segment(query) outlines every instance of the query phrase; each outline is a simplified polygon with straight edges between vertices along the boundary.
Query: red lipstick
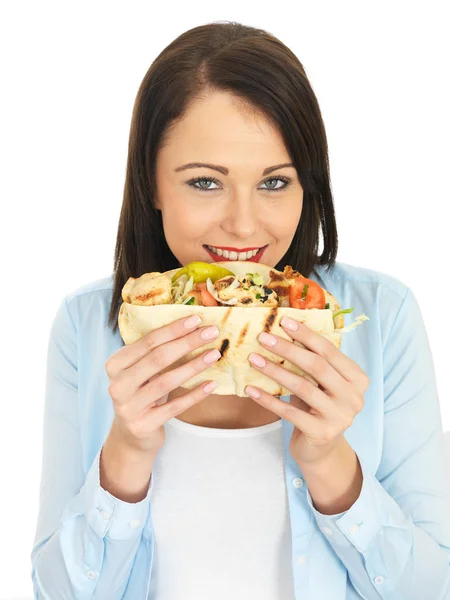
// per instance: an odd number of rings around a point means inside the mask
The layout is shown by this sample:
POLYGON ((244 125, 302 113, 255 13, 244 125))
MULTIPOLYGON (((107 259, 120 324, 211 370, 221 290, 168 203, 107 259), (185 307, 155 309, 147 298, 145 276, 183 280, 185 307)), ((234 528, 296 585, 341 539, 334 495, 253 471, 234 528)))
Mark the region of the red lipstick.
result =
MULTIPOLYGON (((220 256, 216 254, 211 251, 204 245, 206 252, 213 258, 214 262, 224 262, 231 260, 224 257, 225 256, 220 256)), ((259 250, 256 255, 246 261, 252 262, 256 262, 256 263, 260 262, 262 256, 268 246, 268 244, 259 250)), ((255 248, 242 249, 228 248, 220 248, 223 249, 239 252, 255 249, 255 248)))

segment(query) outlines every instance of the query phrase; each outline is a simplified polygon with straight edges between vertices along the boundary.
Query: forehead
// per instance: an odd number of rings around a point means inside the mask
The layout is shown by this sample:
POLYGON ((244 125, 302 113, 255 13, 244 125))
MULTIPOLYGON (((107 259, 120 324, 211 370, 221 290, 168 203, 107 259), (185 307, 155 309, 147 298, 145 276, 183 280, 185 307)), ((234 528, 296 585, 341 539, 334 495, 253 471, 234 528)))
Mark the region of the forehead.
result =
POLYGON ((252 163, 261 171, 261 167, 289 160, 289 155, 279 132, 265 116, 229 93, 217 92, 204 98, 194 101, 189 107, 181 120, 172 125, 158 154, 158 162, 164 165, 175 163, 174 167, 180 164, 194 161, 221 164, 230 168, 230 174, 240 168, 249 168, 252 163))

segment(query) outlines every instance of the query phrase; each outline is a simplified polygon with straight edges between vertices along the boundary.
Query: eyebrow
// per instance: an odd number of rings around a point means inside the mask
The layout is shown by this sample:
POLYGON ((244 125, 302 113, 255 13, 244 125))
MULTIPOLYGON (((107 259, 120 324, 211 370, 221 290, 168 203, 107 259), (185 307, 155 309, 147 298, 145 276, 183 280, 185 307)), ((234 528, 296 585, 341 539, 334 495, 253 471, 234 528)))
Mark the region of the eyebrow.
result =
MULTIPOLYGON (((220 172, 225 175, 228 175, 229 171, 226 167, 204 163, 189 163, 179 167, 175 169, 175 172, 180 172, 192 168, 206 167, 220 172)), ((263 171, 262 176, 271 173, 272 171, 286 167, 294 167, 294 163, 284 163, 274 166, 268 167, 263 171)))

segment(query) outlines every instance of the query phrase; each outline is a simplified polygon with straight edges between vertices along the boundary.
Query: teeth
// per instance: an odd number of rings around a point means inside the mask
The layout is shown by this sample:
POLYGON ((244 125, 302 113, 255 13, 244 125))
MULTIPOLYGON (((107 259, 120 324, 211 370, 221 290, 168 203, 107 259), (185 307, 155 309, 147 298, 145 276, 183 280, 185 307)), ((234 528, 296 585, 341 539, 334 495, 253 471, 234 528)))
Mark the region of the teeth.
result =
POLYGON ((214 253, 227 259, 232 260, 248 260, 253 257, 258 253, 259 249, 251 251, 236 253, 238 252, 232 251, 224 250, 207 245, 207 248, 214 253))

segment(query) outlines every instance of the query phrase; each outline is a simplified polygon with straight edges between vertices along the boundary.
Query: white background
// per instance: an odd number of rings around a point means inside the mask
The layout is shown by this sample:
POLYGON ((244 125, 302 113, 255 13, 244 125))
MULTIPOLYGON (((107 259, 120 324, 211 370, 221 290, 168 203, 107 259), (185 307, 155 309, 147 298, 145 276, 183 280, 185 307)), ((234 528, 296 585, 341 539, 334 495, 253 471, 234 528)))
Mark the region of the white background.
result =
POLYGON ((434 358, 444 429, 450 431, 448 340, 450 336, 447 301, 450 294, 448 259, 449 225, 449 128, 448 22, 444 17, 445 2, 321 2, 246 3, 226 1, 223 9, 215 3, 192 1, 178 4, 154 2, 20 2, 3 5, 0 38, 2 65, 1 156, 2 160, 1 203, 4 216, 1 221, 2 407, 0 422, 1 489, 0 500, 0 598, 32 598, 30 555, 37 516, 41 458, 46 352, 51 321, 63 296, 77 287, 111 273, 116 232, 122 198, 130 121, 135 95, 147 69, 160 51, 186 29, 215 20, 233 20, 269 30, 290 47, 302 62, 319 101, 328 134, 331 174, 340 240, 338 260, 396 276, 413 291, 422 310, 434 358))

